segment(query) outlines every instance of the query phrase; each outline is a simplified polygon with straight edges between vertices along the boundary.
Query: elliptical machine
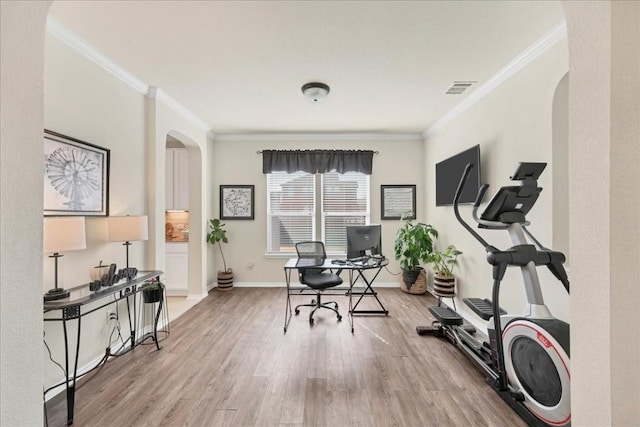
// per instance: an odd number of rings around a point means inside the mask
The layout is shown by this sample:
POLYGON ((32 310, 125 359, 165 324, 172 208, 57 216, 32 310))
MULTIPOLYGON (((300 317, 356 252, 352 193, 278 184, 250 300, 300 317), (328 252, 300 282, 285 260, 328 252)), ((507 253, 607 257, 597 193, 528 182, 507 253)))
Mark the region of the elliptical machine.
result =
POLYGON ((520 163, 510 180, 521 181, 521 185, 501 187, 479 218, 476 213, 489 185, 482 185, 474 202, 473 217, 479 228, 508 231, 513 244, 510 249, 500 250, 490 245, 459 215, 458 202, 473 164, 467 164, 454 197, 454 210, 456 218, 487 251, 487 260, 493 267, 493 282, 492 299, 468 298, 462 299, 474 312, 487 321, 488 341, 477 336, 475 328, 463 322, 463 318, 456 312, 445 306, 430 307, 429 311, 436 319, 431 326, 415 328, 420 335, 430 334, 446 338, 462 350, 484 371, 491 386, 530 426, 567 426, 571 423, 569 324, 553 317, 544 302, 536 270, 536 266, 546 266, 569 292, 569 282, 564 266, 565 254, 545 248, 525 227, 530 224, 525 217, 535 203, 542 189, 536 183, 547 163, 520 163), (507 267, 521 267, 528 302, 521 316, 509 315, 499 307, 500 286, 507 267), (526 235, 530 238, 534 245, 527 242, 526 235))

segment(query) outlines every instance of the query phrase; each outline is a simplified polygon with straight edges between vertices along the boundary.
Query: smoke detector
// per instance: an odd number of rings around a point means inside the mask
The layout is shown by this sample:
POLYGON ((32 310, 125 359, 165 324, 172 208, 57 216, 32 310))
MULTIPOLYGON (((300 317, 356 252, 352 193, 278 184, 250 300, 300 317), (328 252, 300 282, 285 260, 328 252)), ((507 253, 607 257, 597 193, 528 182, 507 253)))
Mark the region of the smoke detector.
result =
POLYGON ((314 103, 318 103, 326 98, 330 91, 330 87, 326 84, 318 82, 309 82, 302 86, 301 90, 305 97, 314 103))

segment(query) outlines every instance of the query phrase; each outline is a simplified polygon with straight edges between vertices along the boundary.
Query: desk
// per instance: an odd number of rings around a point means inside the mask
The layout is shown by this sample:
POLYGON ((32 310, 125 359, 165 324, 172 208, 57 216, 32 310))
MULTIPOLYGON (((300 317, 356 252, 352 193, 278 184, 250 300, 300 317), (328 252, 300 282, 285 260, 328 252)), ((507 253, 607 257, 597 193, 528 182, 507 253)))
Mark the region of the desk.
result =
MULTIPOLYGON (((365 314, 377 314, 388 315, 388 311, 383 305, 372 286, 380 271, 389 263, 386 259, 378 263, 357 263, 335 264, 328 258, 322 265, 312 267, 315 268, 326 269, 338 274, 343 270, 347 270, 349 275, 348 284, 348 288, 339 286, 324 290, 322 294, 331 295, 344 295, 349 297, 349 317, 351 332, 354 333, 353 318, 354 315, 365 314), (367 296, 373 296, 381 309, 375 310, 356 310, 362 299, 367 296), (366 288, 361 292, 354 292, 354 286, 359 279, 364 282, 366 288), (366 271, 372 271, 374 276, 367 278, 366 271), (354 305, 353 300, 354 295, 359 297, 354 305)), ((287 298, 285 312, 284 334, 286 332, 292 316, 292 312, 290 296, 311 293, 315 294, 317 291, 303 285, 297 286, 291 286, 291 272, 298 269, 296 265, 299 258, 292 258, 287 261, 284 267, 285 278, 287 290, 287 298)))
MULTIPOLYGON (((72 289, 70 297, 66 299, 44 302, 44 313, 59 311, 61 316, 52 318, 44 318, 45 322, 57 321, 62 322, 65 346, 65 383, 67 403, 67 424, 71 425, 73 420, 79 349, 80 351, 81 321, 82 317, 126 298, 128 310, 128 318, 131 335, 130 342, 131 349, 147 338, 136 337, 136 294, 141 291, 137 286, 153 279, 160 279, 161 271, 140 271, 134 279, 122 281, 114 285, 91 292, 88 284, 72 289), (67 322, 75 319, 77 323, 77 332, 74 361, 72 375, 69 374, 69 344, 67 329, 67 322), (133 298, 133 319, 130 307, 130 298, 133 298), (89 308, 88 304, 98 304, 89 308)), ((103 364, 110 355, 106 354, 97 366, 103 364)))

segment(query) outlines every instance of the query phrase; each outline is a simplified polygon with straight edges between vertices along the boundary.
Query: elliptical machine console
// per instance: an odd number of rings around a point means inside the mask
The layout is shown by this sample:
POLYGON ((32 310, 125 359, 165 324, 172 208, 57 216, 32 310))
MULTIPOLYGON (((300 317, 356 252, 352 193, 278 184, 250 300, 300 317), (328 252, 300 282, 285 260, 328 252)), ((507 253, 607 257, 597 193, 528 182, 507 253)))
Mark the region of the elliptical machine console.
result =
POLYGON ((473 328, 467 327, 459 314, 447 307, 440 306, 428 308, 435 319, 431 326, 415 328, 420 335, 430 334, 447 338, 467 354, 486 375, 493 388, 530 426, 569 426, 571 421, 570 398, 570 373, 569 324, 553 317, 544 301, 537 273, 537 266, 546 266, 569 292, 569 281, 563 265, 565 257, 562 253, 545 248, 526 228, 529 224, 525 217, 534 205, 542 189, 536 184, 547 163, 520 163, 511 179, 521 184, 501 187, 478 218, 477 210, 489 186, 485 184, 480 188, 474 204, 473 217, 481 229, 508 230, 513 246, 505 250, 500 250, 489 244, 460 216, 458 201, 473 165, 468 164, 459 183, 454 200, 454 212, 458 220, 487 251, 487 260, 493 267, 493 280, 492 299, 468 298, 462 299, 475 313, 488 322, 487 329, 489 336, 480 338, 473 328), (527 301, 523 314, 516 316, 507 314, 499 305, 500 286, 508 267, 519 267, 522 272, 527 301))

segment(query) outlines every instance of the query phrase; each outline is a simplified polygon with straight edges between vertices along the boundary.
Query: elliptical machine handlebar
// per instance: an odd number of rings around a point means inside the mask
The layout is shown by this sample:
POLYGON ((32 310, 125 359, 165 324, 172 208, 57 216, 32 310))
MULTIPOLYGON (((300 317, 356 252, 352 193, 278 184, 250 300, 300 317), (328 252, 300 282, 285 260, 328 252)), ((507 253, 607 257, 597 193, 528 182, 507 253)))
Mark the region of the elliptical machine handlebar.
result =
MULTIPOLYGON (((520 245, 505 251, 501 251, 488 243, 461 217, 459 210, 459 200, 473 166, 473 163, 468 163, 465 168, 455 193, 453 204, 454 212, 457 219, 463 226, 474 238, 480 242, 487 252, 487 261, 494 266, 494 279, 502 279, 507 266, 523 266, 531 262, 538 266, 542 265, 546 266, 552 273, 563 285, 568 292, 570 292, 570 286, 567 274, 563 264, 566 260, 563 253, 546 249, 541 251, 536 249, 531 245, 520 245)), ((478 221, 476 213, 489 186, 488 184, 483 184, 479 190, 474 203, 474 218, 481 224, 486 221, 478 221)), ((493 226, 492 228, 496 229, 499 227, 493 226)))
MULTIPOLYGON (((466 230, 475 238, 480 242, 485 249, 491 247, 468 223, 464 221, 459 212, 459 200, 467 181, 470 173, 473 167, 473 163, 468 163, 465 167, 463 174, 456 190, 453 203, 454 213, 457 219, 466 230)), ((474 208, 477 209, 481 202, 488 187, 488 185, 483 185, 480 189, 474 203, 474 208)))

